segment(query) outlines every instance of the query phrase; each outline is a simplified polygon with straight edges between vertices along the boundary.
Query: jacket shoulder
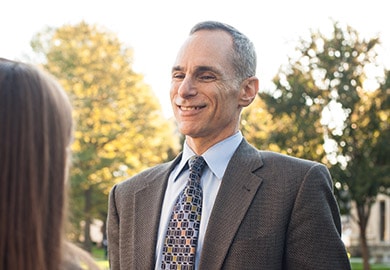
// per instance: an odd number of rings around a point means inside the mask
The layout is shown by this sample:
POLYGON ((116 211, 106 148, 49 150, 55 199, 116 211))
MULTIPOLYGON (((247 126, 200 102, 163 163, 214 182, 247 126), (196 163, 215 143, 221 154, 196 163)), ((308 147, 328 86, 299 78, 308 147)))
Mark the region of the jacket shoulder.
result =
POLYGON ((294 165, 306 166, 310 167, 318 165, 322 165, 321 163, 314 161, 306 159, 296 157, 276 152, 269 151, 263 150, 259 150, 259 152, 264 161, 271 162, 277 162, 294 165))
POLYGON ((155 166, 146 169, 134 175, 115 185, 117 189, 120 189, 129 186, 136 186, 140 185, 142 186, 146 185, 151 181, 156 178, 168 171, 169 171, 171 166, 172 166, 173 161, 170 161, 170 162, 159 164, 155 166))

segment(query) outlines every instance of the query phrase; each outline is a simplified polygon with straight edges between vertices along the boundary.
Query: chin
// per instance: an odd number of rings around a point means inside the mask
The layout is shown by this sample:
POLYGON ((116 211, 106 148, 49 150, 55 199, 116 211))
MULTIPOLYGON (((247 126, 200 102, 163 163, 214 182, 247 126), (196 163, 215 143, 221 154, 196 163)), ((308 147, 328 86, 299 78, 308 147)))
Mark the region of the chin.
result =
POLYGON ((195 137, 196 137, 197 133, 194 129, 193 127, 189 127, 183 128, 184 127, 179 127, 179 129, 180 133, 186 136, 195 137))

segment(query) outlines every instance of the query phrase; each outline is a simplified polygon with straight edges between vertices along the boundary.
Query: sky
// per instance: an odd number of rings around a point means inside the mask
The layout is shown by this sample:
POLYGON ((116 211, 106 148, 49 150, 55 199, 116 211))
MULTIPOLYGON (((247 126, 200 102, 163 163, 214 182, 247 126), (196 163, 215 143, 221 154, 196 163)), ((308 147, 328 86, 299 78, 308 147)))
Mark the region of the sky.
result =
POLYGON ((134 70, 144 75, 145 82, 149 84, 159 99, 165 115, 169 118, 172 114, 169 101, 170 71, 177 52, 194 24, 204 20, 217 20, 230 24, 245 34, 254 42, 258 56, 258 68, 257 75, 260 80, 260 90, 269 87, 272 78, 277 72, 280 66, 287 63, 287 58, 299 38, 307 36, 313 30, 328 33, 332 27, 332 20, 346 24, 357 30, 361 37, 368 39, 379 36, 383 44, 382 59, 387 68, 390 68, 390 18, 387 7, 387 1, 379 0, 328 0, 324 1, 308 0, 277 0, 267 1, 245 0, 199 0, 195 1, 175 0, 69 0, 1 0, 0 5, 0 57, 21 60, 32 54, 29 43, 34 34, 42 32, 46 26, 60 27, 66 24, 76 24, 82 21, 101 26, 116 34, 119 40, 134 50, 134 70))

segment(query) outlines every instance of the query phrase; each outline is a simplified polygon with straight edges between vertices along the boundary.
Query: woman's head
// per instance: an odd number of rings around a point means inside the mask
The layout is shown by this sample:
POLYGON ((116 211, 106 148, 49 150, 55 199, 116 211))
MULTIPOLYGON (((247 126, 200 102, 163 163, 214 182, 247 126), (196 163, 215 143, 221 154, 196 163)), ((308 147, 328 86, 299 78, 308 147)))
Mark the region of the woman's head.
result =
POLYGON ((72 114, 70 102, 65 93, 55 79, 43 71, 31 65, 0 58, 0 211, 0 269, 55 269, 60 259, 60 250, 64 215, 66 188, 67 166, 69 155, 69 148, 72 138, 72 114))

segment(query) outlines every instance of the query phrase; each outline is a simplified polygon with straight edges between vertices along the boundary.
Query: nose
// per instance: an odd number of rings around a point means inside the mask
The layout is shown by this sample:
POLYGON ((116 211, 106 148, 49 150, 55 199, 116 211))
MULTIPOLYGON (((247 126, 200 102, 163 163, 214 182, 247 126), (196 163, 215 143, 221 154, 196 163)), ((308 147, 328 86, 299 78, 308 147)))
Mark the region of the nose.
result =
POLYGON ((198 93, 197 92, 196 86, 193 80, 190 76, 186 76, 181 82, 178 86, 178 95, 183 98, 187 98, 193 96, 194 96, 198 93))

